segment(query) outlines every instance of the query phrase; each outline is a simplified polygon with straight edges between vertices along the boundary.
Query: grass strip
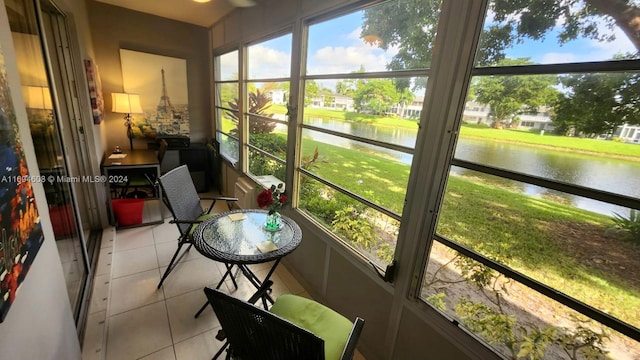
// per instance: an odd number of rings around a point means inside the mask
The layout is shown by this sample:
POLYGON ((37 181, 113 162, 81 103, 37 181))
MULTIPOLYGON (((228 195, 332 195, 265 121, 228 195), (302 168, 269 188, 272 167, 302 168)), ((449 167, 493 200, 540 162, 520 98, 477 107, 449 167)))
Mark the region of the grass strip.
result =
MULTIPOLYGON (((572 255, 572 249, 558 240, 557 230, 570 224, 588 224, 604 231, 611 223, 609 217, 547 200, 532 197, 491 184, 480 184, 465 178, 450 176, 446 194, 438 225, 438 233, 463 244, 491 258, 498 259, 529 276, 584 301, 599 309, 608 309, 613 315, 638 326, 640 322, 637 311, 640 306, 640 289, 633 289, 626 280, 614 274, 591 268, 580 263, 572 255), (585 294, 591 294, 589 299, 585 299, 585 294)), ((409 174, 410 166, 370 152, 344 148, 307 139, 302 141, 302 155, 311 154, 317 146, 321 159, 318 168, 314 170, 317 175, 381 205, 401 213, 409 174)), ((593 253, 598 254, 598 249, 594 248, 593 253)))

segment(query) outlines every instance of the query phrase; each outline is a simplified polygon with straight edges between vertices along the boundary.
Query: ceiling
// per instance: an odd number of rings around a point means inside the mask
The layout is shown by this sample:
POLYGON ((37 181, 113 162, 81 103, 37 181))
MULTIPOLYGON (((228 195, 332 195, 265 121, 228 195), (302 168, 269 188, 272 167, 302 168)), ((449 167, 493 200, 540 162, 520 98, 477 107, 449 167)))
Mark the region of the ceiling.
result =
POLYGON ((95 0, 97 1, 113 5, 158 16, 202 26, 209 27, 235 8, 231 4, 234 0, 212 0, 206 3, 198 3, 192 0, 95 0))

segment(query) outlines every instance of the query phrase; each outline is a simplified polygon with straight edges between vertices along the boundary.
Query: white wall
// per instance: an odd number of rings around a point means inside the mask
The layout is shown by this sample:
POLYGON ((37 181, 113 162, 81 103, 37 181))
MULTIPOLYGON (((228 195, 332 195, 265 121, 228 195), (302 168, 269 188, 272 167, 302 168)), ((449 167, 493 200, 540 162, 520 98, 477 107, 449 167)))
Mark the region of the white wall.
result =
MULTIPOLYGON (((80 347, 66 289, 65 280, 48 213, 44 191, 41 183, 34 183, 33 185, 45 239, 25 279, 20 287, 15 300, 0 328, 0 347, 2 359, 81 359, 80 347)), ((12 90, 21 89, 4 0, 0 0, 0 44, 4 58, 8 79, 12 90)), ((12 91, 12 97, 28 167, 31 175, 39 175, 33 144, 31 140, 26 112, 20 91, 12 91)))
MULTIPOLYGON (((95 1, 88 1, 87 6, 89 26, 92 32, 96 63, 99 67, 105 104, 105 118, 103 127, 107 134, 103 144, 110 150, 116 145, 129 144, 121 114, 111 113, 111 93, 124 91, 120 55, 120 48, 154 54, 185 59, 187 66, 187 79, 190 125, 190 138, 192 142, 202 142, 211 137, 211 130, 209 72, 210 56, 207 48, 208 40, 208 32, 206 28, 139 12, 95 1)), ((148 139, 134 139, 133 148, 147 148, 148 139)))

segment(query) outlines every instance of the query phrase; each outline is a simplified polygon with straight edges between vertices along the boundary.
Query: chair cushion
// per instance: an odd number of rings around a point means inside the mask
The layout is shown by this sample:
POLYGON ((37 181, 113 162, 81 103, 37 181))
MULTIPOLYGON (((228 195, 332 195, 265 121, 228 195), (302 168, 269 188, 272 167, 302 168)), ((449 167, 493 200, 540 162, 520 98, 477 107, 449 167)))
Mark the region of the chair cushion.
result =
MULTIPOLYGON (((196 218, 198 219, 196 220, 201 222, 218 214, 204 214, 196 218)), ((193 234, 193 233, 197 227, 197 224, 193 225, 189 231, 189 232, 188 236, 191 238, 193 234)))
POLYGON ((313 333, 324 340, 325 356, 327 360, 340 359, 353 325, 348 319, 331 309, 315 301, 302 297, 290 294, 285 294, 278 297, 269 311, 313 333))

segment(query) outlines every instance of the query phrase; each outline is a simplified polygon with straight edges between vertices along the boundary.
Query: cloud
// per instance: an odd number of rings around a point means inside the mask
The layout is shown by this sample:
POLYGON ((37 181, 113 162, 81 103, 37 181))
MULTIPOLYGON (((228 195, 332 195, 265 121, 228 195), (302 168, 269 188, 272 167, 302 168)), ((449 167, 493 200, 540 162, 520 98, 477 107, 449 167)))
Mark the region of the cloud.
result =
POLYGON ((220 56, 220 69, 222 78, 216 80, 226 80, 237 79, 238 73, 238 51, 234 51, 220 56))
POLYGON ((608 42, 601 42, 594 39, 588 39, 584 38, 578 39, 572 42, 571 47, 576 50, 564 52, 553 52, 545 53, 541 58, 541 63, 545 64, 558 63, 579 62, 602 61, 611 60, 615 55, 630 52, 632 53, 636 51, 634 46, 622 30, 617 27, 612 30, 601 24, 598 31, 602 34, 609 34, 613 33, 615 40, 608 42))
MULTIPOLYGON (((629 52, 633 53, 636 52, 635 47, 624 32, 618 27, 614 27, 613 34, 615 36, 615 40, 608 42, 600 42, 596 40, 589 39, 589 46, 594 49, 589 55, 598 60, 610 59, 617 54, 623 54, 629 52)), ((598 29, 600 33, 607 34, 613 32, 601 23, 598 29)))
POLYGON ((362 29, 361 27, 358 27, 351 32, 346 35, 346 38, 356 42, 360 42, 361 41, 360 36, 362 29))
POLYGON ((364 47, 356 47, 352 46, 346 47, 340 46, 338 47, 325 47, 318 50, 312 57, 310 62, 313 64, 308 70, 310 74, 347 73, 359 70, 361 65, 368 71, 383 71, 388 61, 387 57, 384 53, 380 53, 364 47))
POLYGON ((339 46, 327 46, 319 49, 313 54, 309 54, 309 61, 308 74, 317 74, 348 73, 359 70, 362 65, 367 72, 376 71, 385 71, 388 63, 397 52, 397 48, 393 48, 386 51, 375 46, 370 45, 366 43, 360 38, 361 28, 358 27, 343 37, 345 41, 345 45, 339 46))
POLYGON ((290 75, 291 53, 288 53, 271 48, 265 47, 261 45, 250 46, 248 53, 248 60, 249 78, 251 79, 289 77, 290 75))
POLYGON ((575 62, 576 58, 575 54, 571 53, 550 52, 544 54, 541 58, 540 63, 545 64, 566 63, 575 62))

